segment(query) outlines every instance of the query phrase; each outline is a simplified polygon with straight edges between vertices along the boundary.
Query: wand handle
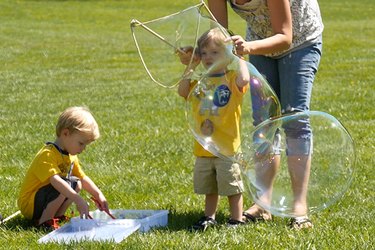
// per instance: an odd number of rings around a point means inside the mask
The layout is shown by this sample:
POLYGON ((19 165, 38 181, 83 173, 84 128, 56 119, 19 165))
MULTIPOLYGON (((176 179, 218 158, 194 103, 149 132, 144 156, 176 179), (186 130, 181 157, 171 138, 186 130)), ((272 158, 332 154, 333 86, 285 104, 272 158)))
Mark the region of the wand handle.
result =
MULTIPOLYGON (((116 219, 109 211, 103 210, 105 213, 113 219, 116 219)), ((91 201, 92 199, 98 207, 99 206, 99 202, 93 197, 91 197, 91 201)))

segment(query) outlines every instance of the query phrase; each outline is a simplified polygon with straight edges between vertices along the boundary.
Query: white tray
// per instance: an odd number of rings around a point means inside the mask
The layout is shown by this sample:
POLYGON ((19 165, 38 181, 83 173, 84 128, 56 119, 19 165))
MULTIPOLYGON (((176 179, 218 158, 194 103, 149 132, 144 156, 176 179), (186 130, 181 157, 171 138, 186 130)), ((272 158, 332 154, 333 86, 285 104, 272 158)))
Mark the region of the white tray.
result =
POLYGON ((60 228, 44 236, 38 240, 38 243, 47 243, 51 242, 58 243, 68 243, 72 241, 113 241, 118 243, 129 236, 131 234, 139 229, 142 232, 147 232, 153 227, 162 227, 167 225, 168 221, 168 210, 119 210, 110 210, 110 213, 117 219, 113 219, 104 212, 97 210, 89 212, 93 219, 81 219, 77 217, 71 219, 71 221, 60 228))
POLYGON ((90 241, 113 241, 118 243, 140 228, 141 224, 135 220, 119 220, 105 221, 93 219, 84 219, 72 218, 71 222, 66 224, 60 228, 46 235, 38 240, 38 243, 47 243, 51 242, 60 243, 68 243, 74 241, 81 241, 85 240, 90 241))
MULTIPOLYGON (((111 214, 117 219, 131 219, 139 221, 141 224, 140 231, 145 232, 149 231, 153 227, 162 227, 168 225, 168 216, 169 210, 122 210, 118 209, 116 210, 110 210, 111 214)), ((107 220, 112 220, 107 214, 98 210, 89 213, 95 219, 109 221, 107 220)))

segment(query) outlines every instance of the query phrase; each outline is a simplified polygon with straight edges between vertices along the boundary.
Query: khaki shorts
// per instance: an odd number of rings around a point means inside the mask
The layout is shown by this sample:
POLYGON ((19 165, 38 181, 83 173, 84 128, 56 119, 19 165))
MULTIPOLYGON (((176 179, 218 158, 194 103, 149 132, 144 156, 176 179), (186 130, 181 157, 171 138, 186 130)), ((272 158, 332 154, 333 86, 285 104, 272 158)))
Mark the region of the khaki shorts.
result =
POLYGON ((217 194, 223 196, 230 196, 238 194, 243 192, 243 183, 241 179, 241 175, 239 165, 235 163, 230 160, 225 160, 220 158, 212 157, 197 157, 196 159, 194 171, 194 189, 195 193, 200 194, 217 194))

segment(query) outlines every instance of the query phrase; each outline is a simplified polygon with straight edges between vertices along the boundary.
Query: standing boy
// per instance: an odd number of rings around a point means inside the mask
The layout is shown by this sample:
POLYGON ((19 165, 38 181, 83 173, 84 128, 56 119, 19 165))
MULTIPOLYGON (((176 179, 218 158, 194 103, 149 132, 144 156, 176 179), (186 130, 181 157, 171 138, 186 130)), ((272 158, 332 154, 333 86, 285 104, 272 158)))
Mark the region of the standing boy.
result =
MULTIPOLYGON (((220 153, 229 156, 234 156, 240 144, 240 133, 239 128, 243 95, 247 91, 250 78, 245 62, 236 58, 239 62, 239 70, 230 70, 226 68, 235 57, 226 47, 224 42, 226 37, 219 28, 214 28, 203 34, 199 39, 197 45, 197 53, 194 57, 191 64, 187 67, 184 79, 180 81, 178 91, 179 95, 187 99, 190 93, 198 83, 189 79, 189 75, 201 62, 204 68, 209 71, 206 81, 209 86, 208 90, 213 92, 213 98, 207 98, 207 93, 192 93, 192 103, 195 123, 200 124, 200 129, 202 134, 225 146, 220 153), (211 113, 207 119, 207 112, 211 113)), ((228 197, 231 217, 228 222, 228 226, 236 226, 243 223, 242 216, 243 199, 242 195, 243 185, 240 176, 239 165, 229 159, 223 159, 215 156, 203 148, 199 143, 195 141, 194 152, 196 159, 194 173, 194 189, 196 193, 205 195, 205 215, 193 226, 193 230, 205 230, 209 227, 217 224, 215 217, 219 199, 219 195, 228 197)), ((185 64, 191 60, 191 49, 183 48, 186 53, 179 53, 181 62, 185 64)))

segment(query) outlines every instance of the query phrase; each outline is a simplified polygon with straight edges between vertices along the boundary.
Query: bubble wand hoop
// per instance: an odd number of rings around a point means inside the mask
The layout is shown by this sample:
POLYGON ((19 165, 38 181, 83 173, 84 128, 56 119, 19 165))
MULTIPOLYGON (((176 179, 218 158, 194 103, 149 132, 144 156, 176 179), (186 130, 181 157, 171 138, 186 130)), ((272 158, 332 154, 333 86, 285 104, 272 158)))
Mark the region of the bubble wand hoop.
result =
MULTIPOLYGON (((148 27, 143 23, 135 19, 134 18, 131 22, 131 27, 133 31, 133 27, 137 26, 138 25, 140 26, 153 35, 159 39, 163 42, 176 50, 177 53, 177 51, 184 54, 185 54, 184 50, 181 50, 183 49, 177 47, 171 43, 166 40, 166 39, 156 32, 152 30, 152 29, 148 27)), ((138 43, 137 42, 135 38, 134 39, 134 40, 138 49, 139 49, 138 43)), ((133 36, 134 38, 134 32, 132 32, 133 36)))
POLYGON ((153 81, 159 85, 165 87, 165 86, 153 77, 150 71, 147 66, 145 61, 141 53, 141 49, 140 48, 137 40, 135 36, 134 28, 137 26, 140 26, 166 44, 174 49, 176 53, 181 53, 185 54, 185 53, 182 49, 177 47, 171 43, 169 42, 163 37, 159 34, 148 27, 143 23, 135 19, 133 19, 130 24, 131 28, 132 34, 133 39, 142 63, 147 73, 152 80, 153 81))
MULTIPOLYGON (((217 21, 203 0, 201 0, 200 3, 178 12, 170 15, 152 20, 146 22, 142 22, 134 19, 130 22, 130 26, 132 34, 133 39, 138 52, 138 54, 145 69, 148 75, 152 80, 154 82, 163 87, 168 88, 174 88, 179 83, 177 82, 171 86, 167 86, 156 79, 152 74, 146 63, 141 51, 140 47, 135 34, 135 28, 140 27, 155 37, 174 50, 175 54, 186 54, 187 52, 183 49, 167 40, 167 39, 149 27, 148 24, 150 24, 157 21, 162 20, 185 13, 192 10, 197 9, 198 13, 206 12, 207 14, 205 15, 206 19, 207 17, 213 21, 217 22, 217 21)), ((197 28, 195 32, 195 40, 198 37, 199 29, 197 28)), ((197 21, 197 27, 201 24, 201 17, 199 17, 197 21)), ((224 27, 220 27, 225 34, 227 33, 224 27)), ((190 64, 193 60, 193 57, 191 57, 190 64)), ((193 54, 195 50, 194 47, 193 54)))

